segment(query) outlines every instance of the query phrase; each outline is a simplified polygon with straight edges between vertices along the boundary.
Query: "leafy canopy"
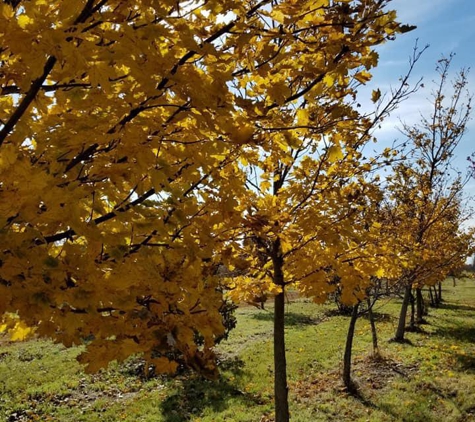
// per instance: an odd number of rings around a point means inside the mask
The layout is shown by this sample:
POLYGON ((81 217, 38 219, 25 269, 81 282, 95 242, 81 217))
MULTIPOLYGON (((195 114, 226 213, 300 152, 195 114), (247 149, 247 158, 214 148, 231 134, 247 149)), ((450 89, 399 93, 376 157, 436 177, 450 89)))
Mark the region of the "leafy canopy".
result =
MULTIPOLYGON (((384 9, 389 1, 305 0, 265 1, 88 0, 24 1, 17 0, 0 2, 0 286, 0 312, 17 312, 27 326, 36 326, 36 332, 71 346, 89 339, 87 351, 82 357, 92 371, 112 360, 141 351, 163 371, 175 370, 175 358, 197 369, 214 372, 212 346, 223 333, 222 311, 223 301, 216 269, 229 251, 229 228, 238 227, 247 204, 236 202, 246 193, 246 163, 259 164, 267 183, 273 183, 277 162, 290 164, 292 150, 303 148, 306 138, 318 143, 324 133, 330 138, 325 179, 331 180, 341 161, 355 156, 357 138, 350 133, 363 133, 369 124, 346 101, 356 93, 352 81, 367 83, 378 56, 371 48, 401 31, 393 13, 384 9)), ((303 159, 292 183, 292 189, 276 202, 264 196, 260 212, 277 208, 285 201, 297 203, 305 194, 298 186, 308 182, 317 162, 308 155, 309 175, 303 159)), ((326 203, 339 200, 334 189, 327 199, 314 204, 323 208, 308 212, 324 216, 326 203)))

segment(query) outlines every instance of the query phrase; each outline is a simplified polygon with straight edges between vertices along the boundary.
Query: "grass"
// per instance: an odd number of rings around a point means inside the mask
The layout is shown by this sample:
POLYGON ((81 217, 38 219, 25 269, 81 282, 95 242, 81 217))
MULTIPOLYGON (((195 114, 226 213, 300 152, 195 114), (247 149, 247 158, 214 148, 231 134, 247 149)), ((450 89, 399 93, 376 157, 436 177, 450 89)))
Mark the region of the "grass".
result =
MULTIPOLYGON (((333 315, 330 306, 315 305, 304 300, 297 300, 287 305, 287 353, 292 422, 324 421, 347 421, 466 422, 475 420, 475 281, 466 279, 453 288, 449 281, 443 293, 444 303, 439 309, 431 309, 423 332, 406 334, 410 342, 406 344, 391 343, 387 341, 394 333, 399 305, 397 301, 383 302, 376 307, 382 357, 377 359, 370 358, 371 340, 368 320, 358 320, 354 349, 354 376, 359 392, 357 397, 349 396, 342 387, 339 377, 348 318, 333 315)), ((218 348, 222 378, 213 382, 193 375, 170 378, 156 377, 148 379, 142 376, 138 359, 132 359, 121 365, 111 364, 107 370, 91 376, 85 374, 75 359, 81 348, 66 349, 41 339, 20 343, 0 342, 0 421, 34 421, 88 422, 95 421, 140 421, 157 422, 272 421, 273 406, 272 329, 272 308, 265 311, 243 306, 237 310, 238 326, 218 348)))

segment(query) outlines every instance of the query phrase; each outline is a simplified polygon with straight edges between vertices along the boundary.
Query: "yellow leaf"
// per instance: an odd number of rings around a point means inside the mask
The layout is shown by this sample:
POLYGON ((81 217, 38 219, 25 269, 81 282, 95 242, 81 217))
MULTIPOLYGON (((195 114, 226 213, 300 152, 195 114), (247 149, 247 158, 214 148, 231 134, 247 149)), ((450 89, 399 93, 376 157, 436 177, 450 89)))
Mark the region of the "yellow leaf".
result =
POLYGON ((343 153, 341 149, 338 145, 334 145, 330 147, 327 152, 328 161, 330 162, 334 162, 339 160, 343 158, 343 153))
POLYGON ((369 81, 370 81, 371 77, 371 75, 369 72, 365 71, 362 71, 355 74, 354 77, 357 81, 363 84, 364 84, 369 81))
POLYGON ((171 374, 175 373, 178 367, 178 366, 177 362, 171 361, 168 358, 163 357, 152 359, 149 362, 155 366, 155 371, 158 373, 167 373, 171 374))
POLYGON ((335 77, 331 74, 326 74, 324 78, 323 77, 323 82, 328 86, 326 87, 331 87, 333 86, 335 81, 335 77))
POLYGON ((236 143, 239 144, 247 143, 252 140, 252 139, 254 132, 254 127, 250 125, 245 125, 243 126, 238 128, 235 132, 231 134, 231 140, 236 143))
POLYGON ((33 329, 22 322, 18 322, 10 331, 10 337, 11 341, 22 341, 26 339, 33 331, 33 329))
POLYGON ((14 145, 9 144, 7 145, 3 145, 1 150, 0 151, 0 170, 1 170, 8 167, 12 165, 16 162, 17 158, 17 152, 14 146, 14 145))
POLYGON ((270 189, 271 185, 272 184, 268 181, 262 181, 260 184, 260 188, 262 191, 266 191, 270 189))
POLYGON ((0 3, 0 16, 8 20, 9 19, 13 18, 14 14, 13 8, 8 4, 5 4, 3 1, 1 5, 0 3))
POLYGON ((272 13, 272 18, 278 22, 282 24, 285 23, 285 16, 282 12, 278 10, 274 10, 272 13))
POLYGON ((309 115, 308 110, 304 109, 299 109, 297 112, 297 116, 298 124, 302 126, 304 126, 308 125, 309 119, 309 115))
POLYGON ((373 90, 372 93, 371 99, 373 103, 375 103, 379 100, 381 96, 381 92, 380 89, 375 89, 377 90, 373 90))
POLYGON ((26 15, 20 15, 18 18, 18 25, 23 29, 25 29, 27 25, 29 25, 32 21, 32 19, 26 15))

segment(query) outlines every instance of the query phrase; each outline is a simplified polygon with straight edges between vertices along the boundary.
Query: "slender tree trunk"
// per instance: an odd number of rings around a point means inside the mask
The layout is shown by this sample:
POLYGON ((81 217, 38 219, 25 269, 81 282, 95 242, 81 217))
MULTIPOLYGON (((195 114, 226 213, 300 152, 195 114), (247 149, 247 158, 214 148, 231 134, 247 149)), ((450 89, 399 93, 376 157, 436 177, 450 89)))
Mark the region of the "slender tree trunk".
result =
POLYGON ((374 316, 372 309, 371 302, 370 298, 367 298, 368 312, 369 319, 371 327, 372 338, 373 350, 373 355, 375 356, 379 354, 378 341, 376 326, 374 316))
POLYGON ((438 284, 438 302, 439 304, 443 301, 442 296, 442 284, 440 281, 438 284))
POLYGON ((430 303, 432 307, 435 307, 435 301, 431 286, 429 286, 429 291, 430 303))
POLYGON ((404 340, 406 319, 407 311, 410 299, 412 287, 411 282, 405 287, 405 291, 403 301, 401 308, 399 320, 397 329, 395 334, 394 341, 401 342, 405 341, 404 340))
POLYGON ((439 303, 440 303, 438 295, 438 291, 436 286, 433 286, 434 300, 434 306, 437 307, 438 307, 439 303))
POLYGON ((352 348, 354 336, 355 328, 358 316, 359 303, 353 306, 352 313, 348 330, 346 343, 344 356, 343 369, 343 381, 345 386, 350 392, 354 391, 354 387, 351 380, 351 364, 352 348))
POLYGON ((424 304, 422 292, 421 288, 416 288, 416 324, 420 324, 424 323, 423 314, 424 316, 424 304))
POLYGON ((285 310, 285 296, 283 292, 275 296, 274 335, 274 368, 275 378, 274 382, 275 398, 275 417, 276 422, 289 422, 288 393, 286 366, 285 337, 284 330, 285 326, 284 322, 285 310))
POLYGON ((410 318, 410 322, 409 324, 410 330, 414 330, 415 328, 415 298, 411 288, 410 299, 409 298, 411 309, 410 318))
POLYGON ((280 249, 280 241, 278 240, 274 243, 273 264, 273 279, 274 283, 282 288, 282 292, 275 296, 274 323, 274 389, 275 411, 275 422, 289 422, 289 414, 288 393, 286 360, 285 341, 285 283, 283 271, 283 260, 280 249))

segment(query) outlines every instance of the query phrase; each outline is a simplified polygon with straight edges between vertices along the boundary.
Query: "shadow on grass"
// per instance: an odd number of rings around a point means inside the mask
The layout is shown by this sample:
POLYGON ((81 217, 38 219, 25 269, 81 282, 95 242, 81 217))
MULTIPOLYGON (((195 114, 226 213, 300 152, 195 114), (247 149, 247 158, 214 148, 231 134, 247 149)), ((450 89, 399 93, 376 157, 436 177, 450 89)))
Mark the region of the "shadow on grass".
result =
MULTIPOLYGON (((396 318, 392 315, 388 313, 377 312, 373 312, 373 315, 376 322, 389 322, 395 319, 396 318)), ((365 313, 363 317, 368 320, 369 320, 369 316, 368 313, 365 313)))
POLYGON ((446 338, 450 338, 467 343, 475 343, 475 326, 466 326, 458 325, 460 326, 439 327, 434 331, 433 335, 435 335, 446 338))
MULTIPOLYGON (((388 340, 389 343, 397 343, 403 345, 414 346, 414 344, 410 339, 406 338, 399 340, 393 337, 388 340)), ((406 326, 406 332, 408 331, 406 326)))
POLYGON ((444 302, 439 305, 439 309, 444 309, 457 311, 457 312, 461 311, 465 311, 473 313, 475 316, 475 307, 464 305, 444 302))
POLYGON ((462 371, 470 372, 471 373, 475 373, 475 356, 474 356, 458 354, 456 355, 457 363, 462 371))
POLYGON ((160 405, 165 422, 181 422, 195 420, 204 410, 209 409, 214 413, 218 413, 223 411, 231 405, 230 401, 239 401, 248 407, 263 404, 264 400, 258 395, 249 393, 241 390, 239 384, 239 378, 242 374, 243 362, 238 358, 222 361, 220 367, 221 371, 228 371, 232 374, 230 378, 223 375, 217 380, 211 380, 192 374, 182 379, 180 385, 179 389, 165 399, 160 405))
MULTIPOLYGON (((294 326, 315 325, 322 321, 321 320, 304 314, 293 312, 287 312, 285 315, 285 326, 294 326)), ((261 321, 273 321, 274 316, 273 312, 263 312, 257 313, 251 317, 255 319, 261 321)))
POLYGON ((368 413, 370 410, 375 411, 377 410, 384 413, 393 419, 397 419, 399 416, 394 410, 392 406, 383 402, 378 404, 372 401, 370 397, 366 397, 362 389, 357 382, 353 383, 353 387, 351 391, 347 391, 347 395, 348 394, 363 405, 367 409, 368 413))
MULTIPOLYGON (((379 312, 373 311, 373 316, 376 322, 389 322, 394 320, 395 318, 394 316, 388 313, 379 312)), ((329 318, 337 316, 346 317, 351 318, 351 312, 346 313, 341 311, 337 309, 331 309, 324 312, 325 317, 329 317, 329 318)), ((359 317, 363 319, 369 320, 369 314, 366 312, 359 317)))

